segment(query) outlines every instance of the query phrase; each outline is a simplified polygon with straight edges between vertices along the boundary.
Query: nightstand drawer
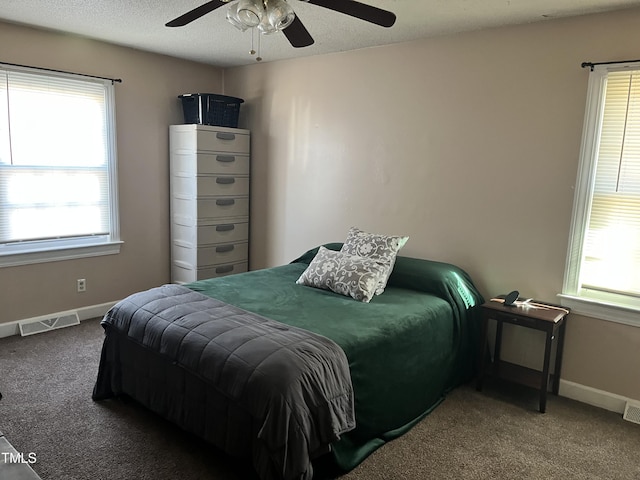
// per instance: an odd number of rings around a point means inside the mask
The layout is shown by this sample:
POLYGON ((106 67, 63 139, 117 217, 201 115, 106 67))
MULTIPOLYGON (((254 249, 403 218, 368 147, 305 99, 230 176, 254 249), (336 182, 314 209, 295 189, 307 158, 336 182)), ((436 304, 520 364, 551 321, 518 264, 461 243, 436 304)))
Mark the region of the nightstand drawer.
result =
POLYGON ((489 318, 495 319, 505 323, 513 324, 535 329, 538 328, 538 322, 535 318, 530 318, 517 315, 510 315, 507 313, 492 313, 488 314, 489 318))

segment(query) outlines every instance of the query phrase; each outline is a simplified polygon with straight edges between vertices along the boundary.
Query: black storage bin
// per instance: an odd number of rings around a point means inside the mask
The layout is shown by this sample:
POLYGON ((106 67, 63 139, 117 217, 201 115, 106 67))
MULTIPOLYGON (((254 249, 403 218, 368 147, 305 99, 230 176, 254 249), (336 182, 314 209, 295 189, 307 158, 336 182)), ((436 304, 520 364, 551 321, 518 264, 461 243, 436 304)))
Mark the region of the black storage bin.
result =
POLYGON ((185 124, 199 124, 237 128, 240 106, 244 101, 243 99, 222 95, 207 93, 202 93, 190 94, 191 93, 178 96, 182 101, 185 124))

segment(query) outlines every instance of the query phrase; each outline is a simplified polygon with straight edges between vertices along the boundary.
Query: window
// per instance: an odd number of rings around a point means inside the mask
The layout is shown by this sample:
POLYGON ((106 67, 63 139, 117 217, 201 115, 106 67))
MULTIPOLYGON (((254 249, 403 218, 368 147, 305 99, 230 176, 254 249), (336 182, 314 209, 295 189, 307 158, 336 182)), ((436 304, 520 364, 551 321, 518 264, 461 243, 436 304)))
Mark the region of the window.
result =
POLYGON ((111 81, 14 67, 0 70, 0 266, 5 266, 115 253, 119 251, 119 240, 116 185, 115 130, 113 116, 113 86, 111 81))
POLYGON ((640 63, 596 65, 590 75, 581 154, 574 204, 572 225, 562 301, 583 314, 640 326, 640 189, 640 63))

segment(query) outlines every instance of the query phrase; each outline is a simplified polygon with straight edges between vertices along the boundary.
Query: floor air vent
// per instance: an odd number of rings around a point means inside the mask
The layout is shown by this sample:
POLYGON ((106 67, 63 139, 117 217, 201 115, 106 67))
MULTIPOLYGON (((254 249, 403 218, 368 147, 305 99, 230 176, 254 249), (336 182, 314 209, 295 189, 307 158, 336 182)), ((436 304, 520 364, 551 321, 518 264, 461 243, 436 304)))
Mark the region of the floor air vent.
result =
POLYGON ((26 336, 39 333, 70 326, 77 325, 80 323, 77 312, 63 312, 65 313, 57 314, 52 316, 40 317, 22 321, 19 324, 20 331, 22 336, 26 336))
POLYGON ((623 417, 623 419, 634 423, 640 424, 640 403, 627 402, 626 405, 623 417))

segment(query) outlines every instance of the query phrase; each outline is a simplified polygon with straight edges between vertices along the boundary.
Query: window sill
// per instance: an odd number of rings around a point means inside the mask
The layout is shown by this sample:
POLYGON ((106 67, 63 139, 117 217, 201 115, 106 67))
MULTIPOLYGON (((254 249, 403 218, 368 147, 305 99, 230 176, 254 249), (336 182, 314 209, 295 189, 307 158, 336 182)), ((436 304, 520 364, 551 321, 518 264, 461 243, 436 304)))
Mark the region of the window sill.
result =
POLYGON ((121 240, 107 243, 52 249, 30 252, 13 253, 0 255, 0 267, 8 267, 67 260, 90 257, 117 254, 120 252, 121 240))
POLYGON ((570 308, 573 313, 631 326, 640 327, 640 308, 636 308, 628 306, 623 306, 598 300, 564 294, 557 294, 561 301, 561 305, 570 308))

